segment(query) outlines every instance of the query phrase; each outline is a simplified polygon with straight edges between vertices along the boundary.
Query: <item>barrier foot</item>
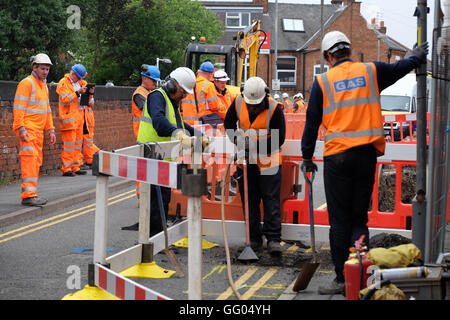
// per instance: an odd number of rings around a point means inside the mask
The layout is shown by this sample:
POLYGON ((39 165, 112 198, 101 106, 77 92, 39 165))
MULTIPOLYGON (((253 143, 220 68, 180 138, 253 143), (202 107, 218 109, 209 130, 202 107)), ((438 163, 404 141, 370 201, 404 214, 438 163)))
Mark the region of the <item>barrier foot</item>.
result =
POLYGON ((120 300, 119 298, 98 287, 86 285, 84 288, 74 293, 71 293, 66 295, 61 299, 64 300, 120 300))
MULTIPOLYGON (((188 237, 185 237, 177 241, 172 244, 180 248, 188 248, 188 237)), ((202 239, 202 249, 209 249, 220 245, 217 244, 204 239, 202 239)))
POLYGON ((169 278, 175 274, 176 272, 172 270, 165 269, 158 266, 155 261, 147 263, 140 263, 125 270, 119 273, 125 277, 143 278, 147 278, 162 279, 169 278))

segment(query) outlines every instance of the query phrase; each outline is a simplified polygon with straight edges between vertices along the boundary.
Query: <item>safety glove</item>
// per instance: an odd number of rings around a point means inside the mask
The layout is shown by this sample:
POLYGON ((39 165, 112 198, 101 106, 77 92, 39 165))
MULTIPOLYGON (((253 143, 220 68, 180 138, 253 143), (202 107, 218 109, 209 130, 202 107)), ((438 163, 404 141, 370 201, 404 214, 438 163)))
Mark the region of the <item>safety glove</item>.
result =
POLYGON ((317 165, 311 160, 313 159, 304 159, 301 165, 301 170, 304 172, 316 172, 318 169, 317 165))
POLYGON ((208 137, 206 136, 202 136, 201 138, 203 150, 204 150, 209 146, 210 142, 208 137))
POLYGON ((175 140, 176 139, 180 141, 183 148, 190 148, 192 145, 192 141, 190 137, 182 130, 178 130, 175 136, 175 140))
POLYGON ((404 57, 406 59, 412 57, 410 56, 414 56, 418 58, 421 62, 421 63, 425 63, 426 61, 426 57, 428 53, 428 46, 429 48, 428 42, 423 42, 420 46, 416 46, 413 50, 407 52, 404 57))

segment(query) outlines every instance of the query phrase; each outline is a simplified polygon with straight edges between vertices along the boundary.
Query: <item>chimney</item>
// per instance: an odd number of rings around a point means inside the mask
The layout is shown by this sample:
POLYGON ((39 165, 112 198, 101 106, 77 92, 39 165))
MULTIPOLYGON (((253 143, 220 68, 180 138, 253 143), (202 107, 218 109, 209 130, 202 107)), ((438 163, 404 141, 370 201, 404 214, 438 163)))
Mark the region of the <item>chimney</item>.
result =
POLYGON ((378 31, 379 31, 384 34, 386 34, 386 27, 384 25, 384 21, 380 21, 380 25, 378 29, 378 31))
POLYGON ((261 5, 265 8, 263 8, 263 12, 265 15, 268 11, 268 0, 253 0, 253 3, 256 5, 261 5))

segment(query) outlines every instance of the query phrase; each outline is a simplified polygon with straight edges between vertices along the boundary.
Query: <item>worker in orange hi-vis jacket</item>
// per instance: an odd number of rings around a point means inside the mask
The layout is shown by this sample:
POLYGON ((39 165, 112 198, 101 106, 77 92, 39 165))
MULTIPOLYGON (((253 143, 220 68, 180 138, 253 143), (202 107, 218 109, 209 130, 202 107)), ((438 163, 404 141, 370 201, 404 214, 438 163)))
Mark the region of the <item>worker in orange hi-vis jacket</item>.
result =
POLYGON ((48 131, 51 145, 55 144, 56 140, 55 132, 49 100, 49 93, 46 81, 52 63, 50 59, 46 54, 41 53, 31 58, 33 72, 19 83, 15 94, 13 112, 13 127, 20 141, 20 147, 19 154, 20 158, 22 182, 21 185, 21 204, 27 206, 41 206, 47 204, 47 199, 42 198, 37 195, 37 188, 38 184, 39 170, 43 160, 43 155, 42 151, 44 139, 43 130, 48 131))
MULTIPOLYGON (((141 120, 144 107, 147 101, 148 94, 156 88, 157 84, 161 81, 160 76, 160 72, 159 68, 153 65, 143 64, 141 67, 141 85, 137 87, 132 96, 132 105, 133 125, 134 135, 137 140, 141 120)), ((138 207, 140 204, 140 190, 139 192, 140 183, 138 180, 136 186, 136 195, 138 199, 138 207)))
POLYGON ((88 104, 84 106, 84 114, 83 137, 83 144, 82 146, 83 150, 83 154, 85 162, 85 166, 80 167, 80 169, 87 169, 91 168, 94 154, 100 150, 94 143, 94 133, 95 121, 93 108, 94 106, 94 96, 95 86, 89 87, 88 85, 88 91, 89 97, 88 104))
MULTIPOLYGON (((224 70, 216 70, 213 77, 215 86, 217 91, 217 96, 220 98, 225 109, 225 111, 227 111, 230 106, 235 98, 235 94, 232 93, 227 87, 227 81, 230 80, 230 79, 227 74, 224 70)), ((222 120, 223 121, 226 115, 226 112, 224 113, 220 113, 219 115, 221 116, 222 120)))
POLYGON ((63 176, 67 176, 72 177, 76 175, 83 175, 87 173, 85 170, 81 170, 80 167, 83 163, 82 151, 84 118, 84 106, 80 104, 80 98, 82 94, 86 93, 87 89, 87 83, 84 79, 87 75, 86 70, 82 64, 77 64, 72 67, 71 71, 67 74, 59 81, 56 92, 59 96, 59 110, 60 128, 63 142, 61 155, 62 161, 62 170, 63 176))
POLYGON ((293 97, 294 101, 293 107, 292 109, 292 113, 305 113, 307 109, 307 105, 303 98, 303 94, 302 93, 298 93, 293 97))
POLYGON ((282 96, 283 104, 282 102, 283 107, 282 108, 285 113, 289 113, 288 112, 292 107, 293 106, 292 102, 289 98, 289 95, 287 93, 283 93, 282 96))

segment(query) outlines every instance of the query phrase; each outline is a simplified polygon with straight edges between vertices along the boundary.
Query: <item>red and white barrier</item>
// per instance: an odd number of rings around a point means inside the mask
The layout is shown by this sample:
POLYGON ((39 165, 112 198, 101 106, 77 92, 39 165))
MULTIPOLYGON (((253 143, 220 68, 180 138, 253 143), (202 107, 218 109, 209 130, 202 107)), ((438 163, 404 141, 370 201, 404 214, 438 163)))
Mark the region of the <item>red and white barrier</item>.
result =
POLYGON ((170 298, 150 289, 146 288, 143 286, 97 263, 94 264, 95 280, 95 285, 100 288, 121 299, 126 300, 171 300, 170 298))

